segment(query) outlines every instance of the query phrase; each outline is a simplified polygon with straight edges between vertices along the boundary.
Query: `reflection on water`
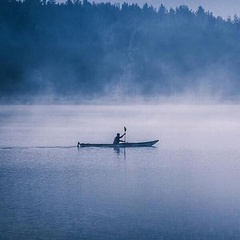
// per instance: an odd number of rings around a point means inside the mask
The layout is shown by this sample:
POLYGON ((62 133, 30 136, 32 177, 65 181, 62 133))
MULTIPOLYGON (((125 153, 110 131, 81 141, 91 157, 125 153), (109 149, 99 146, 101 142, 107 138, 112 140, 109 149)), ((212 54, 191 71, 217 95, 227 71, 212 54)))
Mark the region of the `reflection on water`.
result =
MULTIPOLYGON (((120 148, 118 147, 114 147, 114 150, 117 155, 121 154, 120 153, 120 148)), ((124 151, 125 153, 125 148, 123 149, 124 151)))
POLYGON ((0 222, 0 239, 151 239, 197 239, 240 239, 240 178, 240 150, 238 146, 240 133, 240 112, 237 106, 196 106, 192 107, 174 106, 142 106, 137 109, 133 107, 89 107, 84 106, 48 107, 24 107, 20 112, 19 107, 13 108, 0 107, 0 203, 1 207, 0 222), (162 139, 155 147, 145 148, 78 148, 74 145, 79 141, 104 143, 111 142, 116 132, 121 130, 123 124, 118 121, 120 115, 125 117, 129 141, 151 140, 157 138, 162 139), (96 125, 96 119, 105 120, 105 125, 96 125))

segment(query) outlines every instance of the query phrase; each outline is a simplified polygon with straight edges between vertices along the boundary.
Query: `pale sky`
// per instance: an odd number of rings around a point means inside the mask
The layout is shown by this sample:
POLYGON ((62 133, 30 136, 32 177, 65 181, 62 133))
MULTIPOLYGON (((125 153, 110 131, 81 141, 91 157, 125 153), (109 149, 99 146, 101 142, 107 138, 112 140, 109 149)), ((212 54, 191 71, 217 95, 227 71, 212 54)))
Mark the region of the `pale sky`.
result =
MULTIPOLYGON (((94 0, 95 3, 102 2, 121 3, 125 2, 132 3, 136 3, 140 5, 141 7, 146 1, 149 5, 153 5, 154 7, 158 7, 162 4, 166 6, 169 10, 170 7, 174 8, 180 5, 186 5, 191 9, 194 11, 198 8, 197 7, 201 5, 206 11, 212 12, 214 16, 223 16, 221 17, 226 18, 229 16, 233 17, 235 13, 236 14, 240 17, 240 0, 94 0)), ((65 0, 56 0, 59 2, 65 2, 65 0)), ((89 0, 89 3, 93 1, 89 0)))

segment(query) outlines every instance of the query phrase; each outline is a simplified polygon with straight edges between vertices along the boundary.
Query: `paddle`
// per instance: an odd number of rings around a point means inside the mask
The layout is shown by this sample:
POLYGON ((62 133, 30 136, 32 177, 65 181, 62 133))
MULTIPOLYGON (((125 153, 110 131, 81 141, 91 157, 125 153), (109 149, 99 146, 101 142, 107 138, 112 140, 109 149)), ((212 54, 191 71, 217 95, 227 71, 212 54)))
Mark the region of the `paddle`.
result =
POLYGON ((125 135, 124 138, 124 142, 126 142, 126 132, 127 130, 125 126, 124 127, 124 131, 125 135))

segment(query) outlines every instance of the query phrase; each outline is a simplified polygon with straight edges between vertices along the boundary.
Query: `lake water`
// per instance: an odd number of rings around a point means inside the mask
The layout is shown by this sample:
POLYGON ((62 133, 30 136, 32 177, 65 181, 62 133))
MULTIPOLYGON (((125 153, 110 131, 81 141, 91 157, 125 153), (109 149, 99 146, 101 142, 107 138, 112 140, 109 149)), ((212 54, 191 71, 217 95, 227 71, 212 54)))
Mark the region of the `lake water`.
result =
POLYGON ((98 240, 119 239, 150 240, 155 239, 197 240, 207 239, 240 239, 240 105, 143 105, 121 106, 86 105, 82 106, 18 106, 0 106, 0 239, 94 239, 98 240), (123 133, 123 126, 127 126, 127 142, 160 139, 156 147, 146 148, 132 148, 116 150, 109 148, 76 148, 77 142, 104 143, 111 143, 117 132, 123 133))

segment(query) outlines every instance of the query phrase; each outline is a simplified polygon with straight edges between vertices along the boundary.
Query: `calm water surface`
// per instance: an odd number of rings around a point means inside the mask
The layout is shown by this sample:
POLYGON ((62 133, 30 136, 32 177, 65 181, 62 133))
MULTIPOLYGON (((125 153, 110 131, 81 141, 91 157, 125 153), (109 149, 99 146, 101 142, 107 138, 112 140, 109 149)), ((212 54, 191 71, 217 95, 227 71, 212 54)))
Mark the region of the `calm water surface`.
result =
POLYGON ((123 106, 18 106, 0 106, 0 239, 141 239, 175 239, 179 240, 202 239, 240 239, 240 105, 145 105, 123 106), (123 126, 127 127, 127 141, 144 141, 157 139, 161 140, 155 147, 126 149, 84 148, 77 150, 76 142, 111 143, 117 132, 123 132, 123 126))

